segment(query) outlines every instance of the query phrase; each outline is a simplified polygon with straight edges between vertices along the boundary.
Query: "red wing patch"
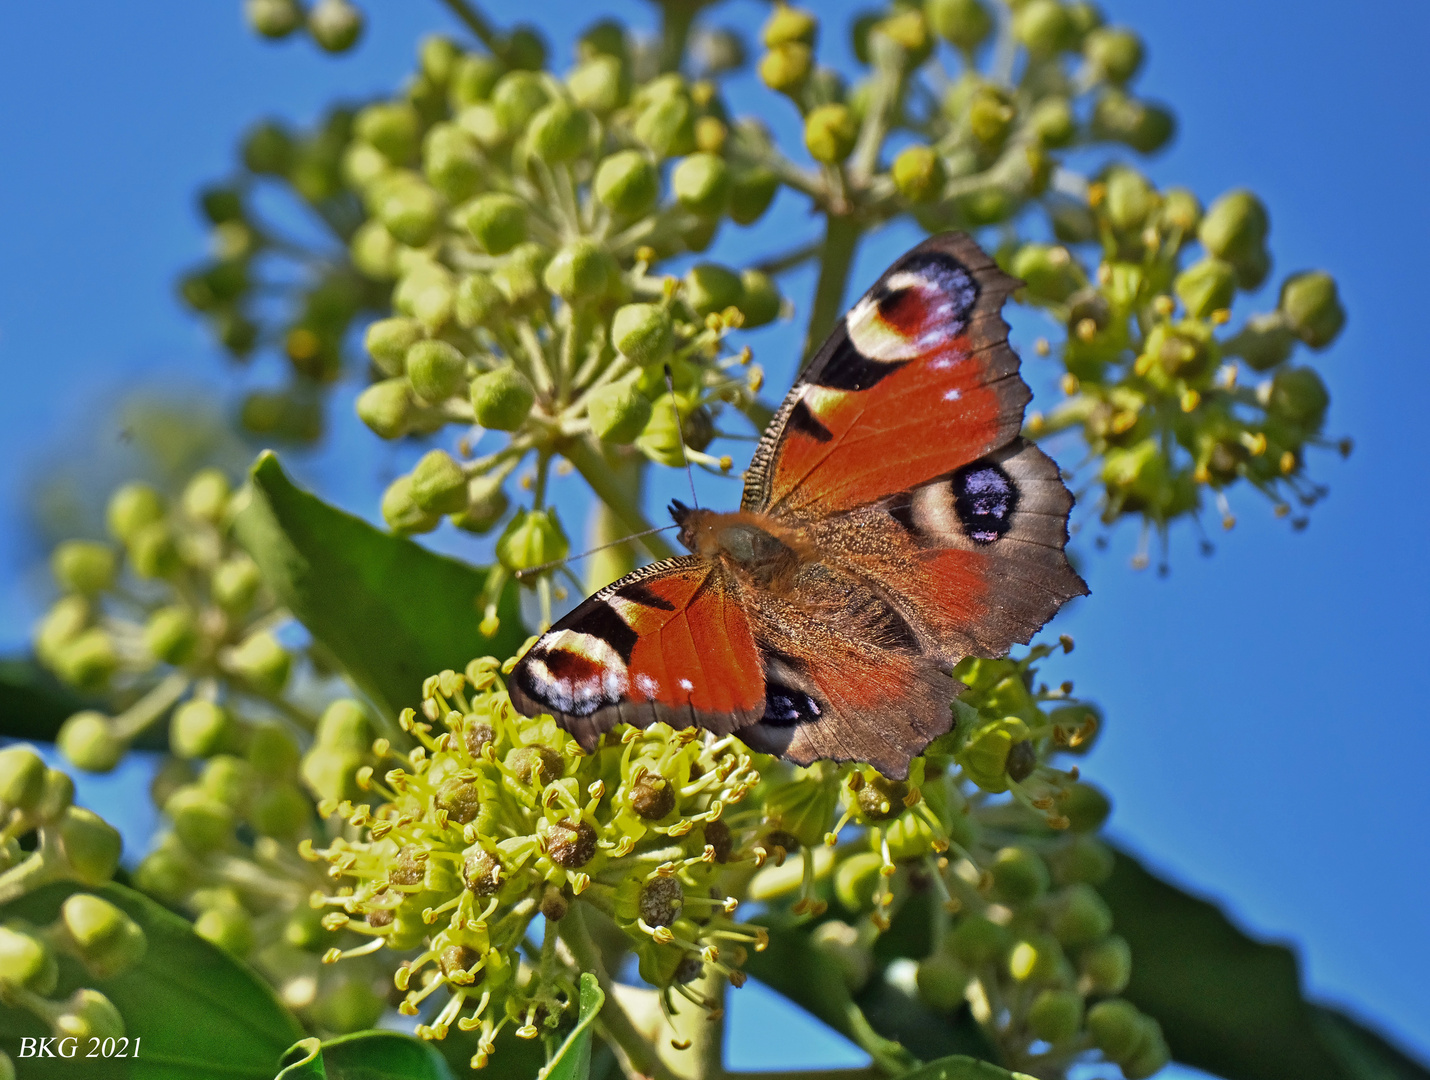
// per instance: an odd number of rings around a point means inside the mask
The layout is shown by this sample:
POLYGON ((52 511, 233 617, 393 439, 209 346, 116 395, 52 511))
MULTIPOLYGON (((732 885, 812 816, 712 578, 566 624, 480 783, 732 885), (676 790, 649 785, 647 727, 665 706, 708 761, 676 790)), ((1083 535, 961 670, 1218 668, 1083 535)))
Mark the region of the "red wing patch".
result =
POLYGON ((760 445, 747 478, 743 509, 804 518, 852 509, 943 475, 1000 447, 1016 436, 1030 394, 1018 374, 1018 358, 1008 347, 1000 307, 1015 284, 965 235, 932 237, 895 263, 845 318, 797 382, 760 445))
POLYGON ((648 566, 606 587, 574 610, 534 644, 514 669, 507 685, 515 708, 528 716, 548 713, 590 749, 603 733, 621 722, 643 727, 661 721, 677 728, 696 726, 725 733, 755 722, 765 713, 765 683, 751 628, 732 581, 719 565, 689 555, 648 566))

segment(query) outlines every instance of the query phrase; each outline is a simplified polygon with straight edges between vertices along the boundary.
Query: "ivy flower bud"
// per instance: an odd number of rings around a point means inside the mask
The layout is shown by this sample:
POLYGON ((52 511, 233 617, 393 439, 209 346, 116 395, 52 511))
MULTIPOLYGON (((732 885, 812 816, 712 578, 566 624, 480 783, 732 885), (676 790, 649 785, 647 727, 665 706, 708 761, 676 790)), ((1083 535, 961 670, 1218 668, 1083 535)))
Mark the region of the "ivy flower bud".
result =
POLYGON ((1105 844, 1090 837, 1076 837, 1075 842, 1049 858, 1056 878, 1062 884, 1083 882, 1095 885, 1106 881, 1114 869, 1114 856, 1105 844))
POLYGON ((261 572, 251 558, 244 554, 238 554, 222 562, 215 569, 210 582, 211 593, 215 602, 226 611, 232 614, 243 614, 252 606, 262 582, 261 572))
POLYGON ((1015 942, 1007 957, 1007 971, 1012 978, 1020 982, 1047 983, 1059 979, 1066 970, 1066 960, 1057 941, 1049 935, 1031 934, 1015 942))
POLYGON ((398 244, 379 221, 369 219, 354 234, 350 244, 350 252, 354 266, 366 275, 380 281, 390 280, 396 276, 398 244))
POLYGON ((1140 38, 1131 30, 1120 27, 1101 27, 1089 32, 1083 44, 1083 54, 1089 64, 1107 81, 1119 86, 1131 80, 1141 66, 1143 59, 1143 47, 1140 38))
POLYGON ((118 831, 91 811, 70 805, 64 811, 58 822, 61 851, 74 878, 89 886, 97 886, 108 881, 117 869, 122 848, 122 840, 118 831))
POLYGON ((365 21, 362 12, 347 0, 319 0, 308 14, 307 21, 309 32, 322 49, 331 53, 342 53, 351 48, 361 36, 365 21))
POLYGON ((928 0, 925 5, 925 14, 934 32, 965 53, 970 52, 986 40, 994 26, 991 15, 981 0, 928 0))
POLYGON ((915 203, 927 202, 936 199, 941 194, 945 179, 945 173, 942 161, 935 150, 927 145, 914 145, 903 150, 895 159, 891 168, 891 176, 898 191, 908 200, 915 203))
POLYGON ((920 1001, 939 1012, 949 1012, 962 1006, 964 1002, 964 993, 973 975, 960 960, 940 950, 931 954, 919 962, 916 973, 916 985, 920 1001))
POLYGON ((1184 270, 1178 275, 1172 287, 1189 315, 1199 318, 1205 318, 1215 311, 1229 308, 1233 300, 1236 286, 1236 271, 1231 264, 1214 256, 1208 256, 1184 270))
POLYGON ((1139 232, 1156 206, 1157 196, 1149 181, 1134 169, 1117 166, 1108 173, 1105 183, 1106 195, 1102 206, 1112 227, 1125 235, 1139 232))
POLYGON ((1029 733, 1026 724, 1018 717, 1008 717, 980 724, 971 734, 955 756, 970 779, 983 790, 995 793, 1007 791, 1007 771, 1010 752, 1014 745, 1029 741, 1029 733))
POLYGON ((387 439, 399 438, 408 433, 415 405, 411 385, 406 378, 399 377, 381 381, 366 388, 358 397, 356 404, 357 415, 372 430, 381 437, 387 439))
POLYGON ((168 577, 178 569, 180 561, 173 534, 167 522, 155 521, 134 531, 127 541, 130 566, 141 577, 155 579, 168 577))
POLYGON ((441 123, 433 127, 423 141, 423 173, 432 186, 448 200, 454 202, 467 198, 478 188, 482 170, 482 158, 475 139, 468 131, 452 123, 441 123))
POLYGON ((198 935, 236 958, 242 959, 251 952, 255 944, 255 934, 251 919, 245 911, 235 905, 225 903, 203 911, 194 922, 194 930, 198 935))
POLYGON ((61 726, 56 737, 56 745, 66 759, 78 768, 90 772, 103 773, 111 771, 121 760, 128 746, 115 730, 112 719, 102 713, 87 710, 72 714, 61 726))
POLYGON ((538 243, 528 242, 513 248, 502 262, 492 273, 492 281, 502 293, 508 303, 514 306, 525 307, 540 304, 546 299, 542 279, 543 272, 550 258, 550 253, 538 243))
POLYGON ((1006 847, 997 852, 991 867, 995 896, 1011 905, 1023 905, 1037 899, 1048 889, 1049 877, 1047 866, 1039 856, 1029 849, 1021 847, 1006 847))
POLYGON ((449 78, 449 96, 456 109, 487 100, 496 83, 504 72, 501 62, 494 58, 469 52, 457 59, 449 78))
POLYGON ((421 126, 421 120, 415 108, 407 103, 385 102, 368 106, 359 112, 354 121, 354 133, 357 138, 375 147, 394 165, 404 165, 416 157, 421 126))
POLYGON ((669 313, 663 305, 644 303, 624 305, 615 311, 611 325, 611 340, 620 353, 646 368, 669 355, 673 338, 673 324, 669 313))
POLYGON ((91 616, 91 605, 82 597, 72 595, 63 597, 54 604, 37 627, 34 638, 36 654, 50 667, 57 668, 60 654, 65 646, 74 640, 89 624, 91 616))
POLYGON ((738 169, 732 172, 729 206, 729 216, 739 225, 750 225, 763 216, 773 200, 780 183, 778 176, 768 167, 760 165, 738 169))
POLYGON ((415 178, 384 184, 375 207, 376 216, 391 235, 401 243, 411 247, 422 247, 434 236, 441 222, 443 207, 442 199, 431 187, 415 178))
POLYGON ((652 208, 659 197, 660 185, 658 173, 645 154, 636 150, 622 150, 604 158, 596 170, 592 188, 601 203, 617 213, 632 216, 639 216, 652 208))
POLYGON ((1081 782, 1072 785, 1060 808, 1073 831, 1083 833, 1095 831, 1103 825, 1111 812, 1111 802, 1103 792, 1093 785, 1081 782))
POLYGON ((762 57, 758 66, 758 72, 762 81, 771 89, 795 97, 810 78, 814 68, 813 52, 809 46, 798 42, 791 42, 774 47, 762 57))
POLYGON ((275 40, 288 36, 303 24, 303 10, 297 0, 244 0, 244 16, 251 28, 261 36, 275 40))
POLYGON ((467 504, 461 511, 451 516, 450 520, 457 527, 467 531, 479 534, 490 531, 505 514, 509 507, 509 499, 504 490, 502 478, 496 477, 472 477, 467 486, 467 504))
POLYGON ((425 339, 416 342, 408 349, 405 358, 405 366, 413 392, 420 398, 434 404, 461 393, 466 380, 467 360, 456 347, 442 340, 425 339))
POLYGON ((57 583, 66 590, 91 597, 107 589, 113 584, 117 571, 117 562, 115 552, 105 544, 90 541, 72 540, 59 544, 51 557, 51 568, 57 583))
POLYGON ((1263 203, 1250 191, 1239 189, 1223 195, 1214 202, 1200 223, 1198 238, 1207 251, 1232 263, 1239 263, 1253 256, 1263 246, 1269 231, 1269 218, 1263 203))
POLYGON ((531 71, 516 70, 502 76, 494 86, 491 97, 491 103, 499 123, 508 135, 514 135, 524 129, 535 113, 548 102, 550 95, 540 76, 531 71))
POLYGON ((1028 128, 1036 137, 1040 145, 1046 148, 1060 148, 1069 145, 1077 135, 1077 122, 1067 98, 1059 96, 1049 96, 1037 103, 1028 114, 1026 122, 1028 128))
POLYGON ((1040 991, 1029 1007, 1027 1019, 1029 1029, 1036 1037, 1053 1044, 1071 1038, 1080 1030, 1083 1019, 1084 1004, 1082 996, 1073 991, 1048 988, 1040 991))
POLYGON ((294 784, 285 782, 265 788, 254 800, 249 819, 254 828, 262 835, 282 839, 293 839, 299 835, 312 816, 312 803, 294 784))
POLYGON ((816 107, 805 117, 804 134, 805 145, 814 159, 827 164, 842 162, 852 151, 858 135, 858 122, 848 107, 840 103, 816 107))
POLYGON ((1339 299, 1335 280, 1328 274, 1318 270, 1289 276, 1283 284, 1278 307, 1291 331, 1313 349, 1323 349, 1331 343, 1343 328, 1346 316, 1339 299))
POLYGON ((221 800, 197 785, 186 785, 172 794, 164 805, 164 810, 172 822, 177 836, 187 849, 196 854, 204 854, 223 846, 231 835, 235 822, 233 810, 221 800))
POLYGON ((625 378, 598 388, 587 397, 587 412, 593 434, 602 441, 615 444, 627 444, 635 440, 645 428, 651 417, 651 402, 640 392, 635 378, 625 378))
POLYGON ((767 48, 775 48, 793 41, 813 47, 818 31, 818 22, 812 12, 780 2, 776 4, 769 18, 762 29, 762 41, 767 48))
POLYGON ((569 302, 599 299, 610 291, 613 284, 618 281, 620 270, 613 256, 597 243, 585 238, 580 238, 560 248, 546 265, 542 275, 543 283, 549 291, 569 302))
POLYGON ((468 203, 462 211, 463 223, 476 241, 488 254, 497 255, 504 254, 526 239, 527 233, 526 204, 514 196, 502 193, 492 193, 479 196, 468 203))
POLYGON ((1090 131, 1097 138, 1120 142, 1144 154, 1153 153, 1167 144, 1175 133, 1175 119, 1171 113, 1161 106, 1137 100, 1119 91, 1110 90, 1099 97, 1094 104, 1090 131))
POLYGON ((608 113, 625 104, 630 92, 629 79, 625 65, 614 55, 596 55, 582 63, 567 77, 567 88, 576 104, 600 114, 608 113))
POLYGON ((46 771, 43 760, 28 747, 21 745, 12 745, 0 750, 0 816, 8 817, 10 811, 30 812, 43 797, 46 771))
POLYGON ((100 627, 91 627, 81 631, 62 645, 54 658, 53 666, 62 679, 74 685, 86 689, 98 689, 104 687, 117 668, 119 662, 112 637, 100 627))
POLYGON ((679 156, 692 152, 696 148, 694 128, 695 116, 692 104, 684 93, 677 93, 655 101, 646 107, 637 118, 633 127, 634 136, 660 158, 679 156))
POLYGON ((1071 886, 1058 900, 1050 924, 1050 929, 1063 945, 1073 947, 1090 944, 1101 940, 1112 930, 1112 914, 1105 901, 1087 884, 1071 886))
POLYGON ((251 635, 234 648, 229 658, 228 666, 233 673, 268 692, 279 693, 286 683, 291 670, 292 658, 271 633, 261 631, 251 635))
POLYGON ((61 907, 60 922, 70 947, 92 976, 101 979, 111 978, 130 968, 141 960, 148 946, 144 930, 121 910, 103 898, 88 893, 78 893, 70 896, 61 907))
POLYGON ((469 273, 460 279, 455 293, 454 314, 459 325, 467 329, 490 325, 504 307, 505 299, 502 293, 487 275, 479 273, 469 273))
POLYGON ((975 90, 969 99, 967 110, 969 128, 975 138, 989 148, 1000 147, 1011 131, 1017 116, 1016 107, 1010 95, 1003 89, 983 84, 975 90))
POLYGON ((1000 959, 1012 945, 1012 933, 1007 928, 980 915, 970 914, 959 920, 945 940, 945 947, 954 956, 972 967, 982 967, 1000 959))
POLYGON ((447 514, 458 512, 467 505, 467 479, 460 465, 444 450, 434 449, 423 456, 412 470, 410 490, 412 499, 426 513, 447 514))
POLYGON ((511 571, 524 570, 563 559, 569 554, 569 544, 554 509, 541 510, 519 510, 497 541, 495 554, 502 565, 511 571))
POLYGON ((58 979, 58 966, 55 956, 44 940, 27 932, 17 925, 2 925, 0 929, 0 987, 12 990, 22 989, 44 996, 54 991, 58 979))
POLYGON ((691 268, 683 279, 684 290, 682 294, 696 314, 702 317, 723 311, 727 307, 738 306, 743 298, 743 288, 740 278, 729 269, 713 263, 700 263, 691 268))
POLYGON ((1240 331, 1225 343, 1226 354, 1242 357, 1255 371, 1267 371, 1284 362, 1292 353, 1295 343, 1295 336, 1286 326, 1280 312, 1269 315, 1252 316, 1240 331))
POLYGON ((210 468, 201 470, 193 476, 185 486, 180 502, 185 514, 193 520, 219 524, 226 513, 232 489, 227 477, 221 469, 210 468))
POLYGON ((430 532, 441 523, 441 515, 426 512, 416 503, 411 494, 412 480, 410 474, 399 477, 388 486, 382 497, 380 509, 385 522, 394 533, 405 535, 430 532))
POLYGON ((1321 429, 1330 398, 1324 384, 1317 372, 1307 366, 1280 370, 1273 379, 1270 396, 1267 402, 1267 414, 1270 421, 1284 426, 1297 434, 1308 437, 1321 429))
POLYGON ((107 508, 107 521, 110 532, 118 539, 127 543, 136 532, 145 526, 163 519, 165 510, 164 500, 154 488, 146 484, 136 482, 122 486, 112 495, 107 508))
POLYGON ((1065 247, 1030 243, 1018 249, 1009 265, 1011 273, 1024 281, 1030 296, 1053 303, 1065 303, 1085 282, 1080 269, 1065 247))
POLYGON ((1085 950, 1079 956, 1079 969, 1091 992, 1098 994, 1115 994, 1123 991, 1130 980, 1132 959, 1130 947, 1126 940, 1116 935, 1109 935, 1085 950))
POLYGON ((741 296, 737 306, 743 317, 742 327, 751 329, 766 325, 779 316, 782 306, 782 298, 772 278, 763 272, 752 268, 741 272, 741 296))
POLYGON ((266 722, 254 727, 250 735, 247 750, 247 759, 255 774, 265 779, 276 779, 293 775, 300 761, 300 751, 292 737, 278 723, 266 722))
POLYGON ((525 423, 535 401, 535 390, 528 379, 512 366, 506 365, 482 374, 470 381, 469 394, 477 424, 492 430, 516 431, 525 423))
POLYGON ((198 626, 190 609, 182 605, 171 605, 154 610, 146 621, 143 633, 143 640, 147 652, 157 660, 171 664, 181 664, 191 657, 199 639, 198 626))
POLYGON ((722 158, 715 154, 702 152, 689 155, 680 161, 673 170, 671 179, 673 195, 687 209, 700 215, 715 216, 723 213, 729 202, 731 187, 730 171, 722 158))
POLYGON ((182 758, 207 758, 224 750, 234 742, 237 730, 227 711, 221 706, 206 700, 192 699, 176 709, 170 723, 170 747, 175 756, 182 758))
POLYGON ((536 112, 527 126, 528 147, 538 157, 550 164, 569 161, 582 155, 590 145, 594 126, 591 115, 583 109, 579 108, 564 100, 559 99, 549 103, 536 112))
POLYGON ((1076 29, 1066 9, 1056 0, 1027 0, 1018 6, 1014 14, 1013 29, 1015 37, 1033 54, 1046 57, 1076 45, 1076 29))
POLYGON ((1121 999, 1112 999, 1096 1003, 1088 1011, 1086 1021, 1088 1031, 1097 1047, 1112 1061, 1119 1062, 1126 1059, 1136 1048, 1144 1033, 1143 1016, 1131 1003, 1121 999))

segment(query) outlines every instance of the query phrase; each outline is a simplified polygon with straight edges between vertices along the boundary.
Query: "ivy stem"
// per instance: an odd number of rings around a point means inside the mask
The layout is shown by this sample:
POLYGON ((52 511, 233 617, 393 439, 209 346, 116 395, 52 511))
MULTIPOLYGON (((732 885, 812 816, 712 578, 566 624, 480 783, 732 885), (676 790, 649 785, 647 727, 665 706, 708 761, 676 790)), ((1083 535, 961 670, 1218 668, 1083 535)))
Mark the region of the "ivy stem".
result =
POLYGON ((695 16, 704 5, 703 0, 660 0, 659 4, 662 14, 660 50, 660 72, 671 72, 679 70, 685 51, 691 26, 695 16))
POLYGON ((859 225, 850 216, 829 214, 826 218, 826 230, 820 262, 820 271, 806 332, 803 352, 806 362, 834 325, 843 306, 843 299, 851 266, 861 232, 859 225))
POLYGON ((189 688, 190 680, 187 675, 177 672, 168 676, 152 688, 127 709, 114 718, 114 733, 125 742, 133 739, 177 702, 189 688))
POLYGON ((470 29, 475 36, 494 54, 499 52, 500 39, 489 21, 467 0, 440 0, 457 19, 470 29))
MULTIPOLYGON (((617 476, 598 449, 587 439, 577 438, 563 444, 560 451, 573 465, 593 491, 623 522, 633 534, 654 528, 645 517, 634 497, 617 482, 617 476)), ((642 544, 658 559, 671 558, 677 553, 659 534, 641 537, 642 544)))

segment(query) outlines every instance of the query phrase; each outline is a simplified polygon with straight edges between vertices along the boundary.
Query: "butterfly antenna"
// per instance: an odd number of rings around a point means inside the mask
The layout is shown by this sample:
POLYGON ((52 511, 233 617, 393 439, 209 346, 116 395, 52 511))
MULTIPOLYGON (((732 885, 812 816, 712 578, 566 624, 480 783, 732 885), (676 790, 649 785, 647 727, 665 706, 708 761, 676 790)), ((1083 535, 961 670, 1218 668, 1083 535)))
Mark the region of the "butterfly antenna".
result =
POLYGON ((675 529, 678 525, 673 524, 649 529, 589 549, 577 555, 555 560, 533 567, 523 568, 514 572, 514 578, 521 579, 560 566, 566 563, 578 561, 598 552, 620 545, 632 540, 675 529))
POLYGON ((693 480, 693 474, 683 436, 683 428, 674 391, 672 370, 668 362, 664 367, 664 374, 666 383, 677 424, 677 434, 680 444, 684 466, 691 492, 693 508, 699 509, 698 498, 693 480))

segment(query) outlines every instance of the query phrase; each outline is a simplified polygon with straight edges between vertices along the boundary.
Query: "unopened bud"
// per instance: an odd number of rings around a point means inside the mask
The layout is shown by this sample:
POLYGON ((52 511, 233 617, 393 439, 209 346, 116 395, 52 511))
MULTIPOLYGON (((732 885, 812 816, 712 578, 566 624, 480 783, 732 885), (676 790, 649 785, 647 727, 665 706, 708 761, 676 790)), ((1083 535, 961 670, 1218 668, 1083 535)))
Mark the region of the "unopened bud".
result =
POLYGON ((26 932, 19 925, 0 925, 0 987, 26 990, 43 996, 53 992, 58 980, 58 965, 53 953, 46 942, 38 936, 26 932))
POLYGON ((228 748, 235 738, 236 728, 226 709, 216 703, 194 698, 176 709, 170 723, 170 749, 179 758, 207 758, 228 748))
POLYGON ((636 138, 660 158, 679 156, 692 152, 696 147, 694 127, 695 118, 693 106, 685 93, 677 93, 655 101, 646 107, 636 119, 633 129, 636 138))
POLYGON ((1236 282, 1236 271, 1230 263, 1210 255, 1180 273, 1174 282, 1173 288, 1189 315, 1200 318, 1207 317, 1214 311, 1230 307, 1235 294, 1236 282))
POLYGON ((382 497, 380 509, 384 520, 391 530, 400 535, 407 535, 430 532, 441 523, 441 515, 424 511, 412 497, 412 479, 410 475, 399 476, 388 486, 382 497))
POLYGON ((354 133, 357 138, 375 147, 394 165, 404 165, 416 157, 421 121, 415 108, 407 103, 384 102, 371 105, 359 112, 354 122, 354 133))
POLYGON ((87 885, 96 886, 107 882, 117 869, 122 848, 122 840, 117 830, 91 811, 71 806, 66 808, 57 823, 61 849, 73 877, 87 885))
POLYGON ((761 58, 758 69, 761 80, 770 88, 778 92, 794 95, 805 85, 813 68, 813 53, 809 46, 798 42, 791 42, 774 47, 761 58))
POLYGON ((741 295, 736 306, 743 316, 743 328, 750 329, 766 325, 779 316, 782 306, 782 298, 776 285, 769 275, 753 268, 743 271, 740 277, 741 295))
POLYGON ((569 161, 581 155, 591 144, 593 122, 590 114, 566 101, 558 99, 547 104, 533 116, 527 127, 528 146, 536 156, 549 163, 569 161))
POLYGON ((581 238, 561 247, 546 265, 542 277, 543 283, 550 292, 570 302, 597 300, 605 296, 618 281, 619 267, 614 258, 605 248, 589 239, 581 238))
POLYGON ((467 487, 467 502, 464 508, 450 518, 453 524, 466 531, 481 534, 492 529, 505 514, 509 507, 509 499, 505 492, 503 478, 478 476, 471 479, 467 487))
POLYGON ((85 893, 78 893, 70 896, 61 907, 60 919, 69 943, 92 976, 101 979, 108 979, 130 968, 142 958, 146 950, 147 942, 143 929, 116 906, 101 897, 85 893))
POLYGON ((843 161, 853 149, 858 135, 858 122, 848 107, 840 104, 831 104, 812 109, 805 119, 804 132, 805 145, 815 160, 831 164, 843 161))
POLYGON ((602 160, 595 174, 593 189, 600 202, 617 213, 630 216, 639 216, 653 207, 659 195, 660 185, 658 174, 646 155, 638 150, 623 150, 615 153, 602 160))
POLYGON ((0 749, 0 816, 7 816, 12 809, 27 812, 35 808, 43 796, 46 770, 43 760, 27 746, 15 745, 0 749))
POLYGON ((1137 100, 1119 91, 1109 90, 1097 99, 1094 105, 1091 127, 1092 134, 1098 138, 1121 142, 1144 154, 1150 154, 1166 145, 1175 133, 1175 119, 1171 113, 1161 106, 1137 100))
POLYGON ((671 175, 672 191, 676 198, 686 209, 703 216, 718 216, 727 208, 731 191, 730 171, 722 158, 715 154, 702 152, 689 155, 677 164, 671 175))
POLYGON ((309 12, 307 20, 309 32, 322 49, 331 53, 341 53, 351 48, 362 35, 365 20, 361 11, 347 0, 319 0, 309 12))
POLYGON ((266 38, 280 39, 291 34, 303 23, 303 9, 297 0, 245 0, 244 9, 245 18, 254 31, 266 38))
POLYGON ((991 868, 995 894, 1009 904, 1020 905, 1033 901, 1045 892, 1049 883, 1049 876, 1046 864, 1034 851, 1023 847, 1005 847, 997 853, 991 868))
POLYGON ((754 223, 766 212, 779 188, 779 177, 766 166, 758 165, 734 170, 732 174, 729 208, 730 218, 741 226, 754 223))
POLYGON ((1089 64, 1109 82, 1118 85, 1128 82, 1140 68, 1143 58, 1143 47, 1140 38, 1131 30, 1120 27, 1100 27, 1090 32, 1084 41, 1083 54, 1089 64))
POLYGON ((502 76, 494 86, 491 97, 491 103, 499 123, 508 135, 514 135, 523 130, 538 110, 548 102, 550 95, 541 77, 533 71, 516 70, 502 76))
POLYGON ((488 253, 494 255, 504 254, 526 239, 527 233, 526 204, 514 196, 500 193, 478 196, 465 206, 462 213, 463 223, 476 241, 488 253))
POLYGON ((113 584, 117 571, 117 559, 113 549, 102 543, 71 539, 58 545, 51 557, 51 569, 58 584, 66 590, 88 596, 93 596, 107 589, 113 584))
POLYGON ((282 690, 288 679, 292 663, 292 656, 283 648, 272 634, 261 631, 251 635, 234 648, 228 660, 228 666, 232 672, 267 692, 276 693, 282 690))
POLYGON ((700 263, 691 268, 683 278, 684 288, 682 295, 697 315, 702 316, 719 312, 730 306, 738 307, 743 297, 743 288, 740 278, 727 268, 714 263, 700 263))
POLYGON ((399 377, 375 383, 364 390, 359 396, 356 403, 356 413, 365 424, 382 438, 392 439, 401 437, 409 432, 411 419, 415 406, 410 382, 405 378, 399 377))
POLYGON ((442 340, 419 340, 407 350, 405 362, 409 381, 417 396, 429 402, 436 403, 461 393, 466 383, 467 360, 456 347, 442 340))
POLYGON ((593 391, 587 399, 587 412, 593 434, 603 441, 616 444, 628 444, 641 434, 651 417, 651 403, 640 391, 634 378, 627 378, 608 384, 593 391))
POLYGON ((67 760, 77 767, 89 772, 103 773, 111 771, 121 760, 127 748, 127 743, 115 730, 112 719, 100 712, 83 711, 70 716, 61 726, 56 737, 56 745, 67 760))
POLYGON ((529 414, 535 401, 535 391, 529 380, 512 366, 507 365, 479 375, 470 382, 469 393, 476 421, 481 426, 494 430, 514 431, 520 428, 529 414))
POLYGON ((1037 1037, 1052 1044, 1068 1039, 1077 1034, 1082 1024, 1084 1004, 1081 996, 1072 990, 1049 989, 1041 990, 1028 1009, 1028 1029, 1037 1037))
POLYGON ((117 538, 127 543, 140 529, 163 518, 165 509, 163 497, 151 486, 138 482, 125 485, 117 490, 110 499, 107 510, 107 521, 110 532, 117 538))
POLYGON ((182 605, 172 605, 160 608, 151 613, 144 627, 143 638, 146 651, 156 659, 169 664, 181 664, 190 658, 199 640, 198 626, 190 609, 182 605))
POLYGON ((1313 349, 1323 349, 1332 342, 1340 332, 1345 322, 1345 312, 1339 299, 1335 280, 1328 274, 1318 270, 1289 276, 1282 286, 1278 308, 1285 317, 1286 324, 1293 333, 1313 349))
POLYGON ((410 494, 418 506, 427 513, 446 514, 461 511, 467 504, 467 479, 460 465, 443 450, 433 449, 419 459, 411 474, 410 494))

